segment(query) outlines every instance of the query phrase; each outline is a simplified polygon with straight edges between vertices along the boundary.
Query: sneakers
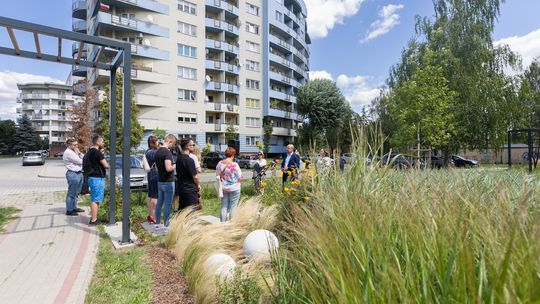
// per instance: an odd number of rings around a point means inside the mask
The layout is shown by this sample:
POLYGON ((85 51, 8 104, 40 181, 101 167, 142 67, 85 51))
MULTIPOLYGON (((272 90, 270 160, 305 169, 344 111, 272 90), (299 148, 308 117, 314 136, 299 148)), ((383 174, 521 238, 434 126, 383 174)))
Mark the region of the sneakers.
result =
POLYGON ((88 225, 91 226, 95 226, 99 224, 99 220, 96 219, 95 221, 91 221, 91 219, 88 225))
POLYGON ((164 234, 168 232, 168 227, 167 227, 162 224, 159 224, 155 226, 155 233, 164 234))
POLYGON ((80 208, 76 208, 72 211, 77 212, 79 213, 80 212, 85 212, 85 210, 80 208))
POLYGON ((78 216, 78 213, 74 210, 70 211, 66 211, 66 215, 69 216, 78 216))

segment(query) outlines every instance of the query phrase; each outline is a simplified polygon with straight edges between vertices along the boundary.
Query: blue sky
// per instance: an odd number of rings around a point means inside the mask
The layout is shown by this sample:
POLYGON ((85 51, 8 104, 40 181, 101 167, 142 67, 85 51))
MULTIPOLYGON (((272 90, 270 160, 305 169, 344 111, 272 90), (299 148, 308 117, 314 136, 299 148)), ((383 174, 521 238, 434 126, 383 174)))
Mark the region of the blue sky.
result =
MULTIPOLYGON (((400 54, 407 42, 414 34, 415 15, 433 16, 432 0, 305 0, 308 7, 308 30, 312 37, 310 66, 312 78, 330 78, 336 81, 343 93, 356 110, 359 110, 377 95, 377 89, 386 79, 390 67, 399 60, 400 54)), ((493 36, 495 41, 501 41, 507 43, 516 51, 523 55, 525 64, 529 63, 533 57, 540 56, 540 0, 508 0, 502 5, 500 17, 493 36)), ((65 65, 18 58, 10 56, 0 56, 0 118, 13 118, 15 105, 13 101, 17 93, 16 82, 66 80, 70 67, 65 65)), ((0 15, 70 30, 72 21, 71 16, 72 0, 2 0, 0 15)), ((34 49, 32 35, 22 33, 18 35, 22 49, 34 49)), ((11 46, 5 29, 0 27, 0 46, 11 46)), ((56 42, 42 38, 43 48, 53 50, 56 42)), ((65 55, 70 56, 71 44, 64 45, 65 55)))

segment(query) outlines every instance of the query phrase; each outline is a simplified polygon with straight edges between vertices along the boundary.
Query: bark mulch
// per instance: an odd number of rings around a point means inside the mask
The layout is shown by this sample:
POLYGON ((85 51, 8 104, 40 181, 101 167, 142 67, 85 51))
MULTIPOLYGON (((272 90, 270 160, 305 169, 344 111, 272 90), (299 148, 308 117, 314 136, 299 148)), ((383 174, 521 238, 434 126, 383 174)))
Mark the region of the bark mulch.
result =
POLYGON ((190 304, 194 303, 193 296, 189 294, 186 280, 182 271, 179 261, 176 260, 173 254, 166 249, 158 245, 150 246, 147 252, 151 267, 153 283, 151 299, 151 303, 162 304, 190 304))

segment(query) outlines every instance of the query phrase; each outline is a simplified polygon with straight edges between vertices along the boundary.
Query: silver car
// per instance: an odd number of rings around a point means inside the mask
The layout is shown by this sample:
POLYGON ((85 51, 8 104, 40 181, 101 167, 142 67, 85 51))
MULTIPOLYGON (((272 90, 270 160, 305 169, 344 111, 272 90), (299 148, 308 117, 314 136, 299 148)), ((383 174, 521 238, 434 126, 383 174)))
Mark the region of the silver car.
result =
POLYGON ((28 165, 36 165, 34 164, 44 165, 45 161, 45 158, 40 151, 30 151, 24 153, 22 159, 22 164, 23 166, 28 165))
MULTIPOLYGON (((146 190, 148 187, 147 173, 144 171, 141 160, 137 157, 131 154, 130 159, 130 190, 146 190)), ((122 186, 123 177, 122 170, 122 155, 117 155, 115 162, 116 182, 117 186, 122 186)), ((108 155, 106 158, 107 162, 111 163, 108 155)))

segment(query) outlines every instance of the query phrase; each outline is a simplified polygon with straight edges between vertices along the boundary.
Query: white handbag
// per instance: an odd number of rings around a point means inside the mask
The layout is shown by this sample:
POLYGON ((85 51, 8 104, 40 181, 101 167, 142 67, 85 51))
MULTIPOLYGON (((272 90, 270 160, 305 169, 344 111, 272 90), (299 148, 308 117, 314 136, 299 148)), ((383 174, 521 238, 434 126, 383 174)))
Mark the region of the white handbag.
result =
POLYGON ((223 198, 223 189, 220 176, 216 176, 215 188, 216 188, 218 198, 223 198))

